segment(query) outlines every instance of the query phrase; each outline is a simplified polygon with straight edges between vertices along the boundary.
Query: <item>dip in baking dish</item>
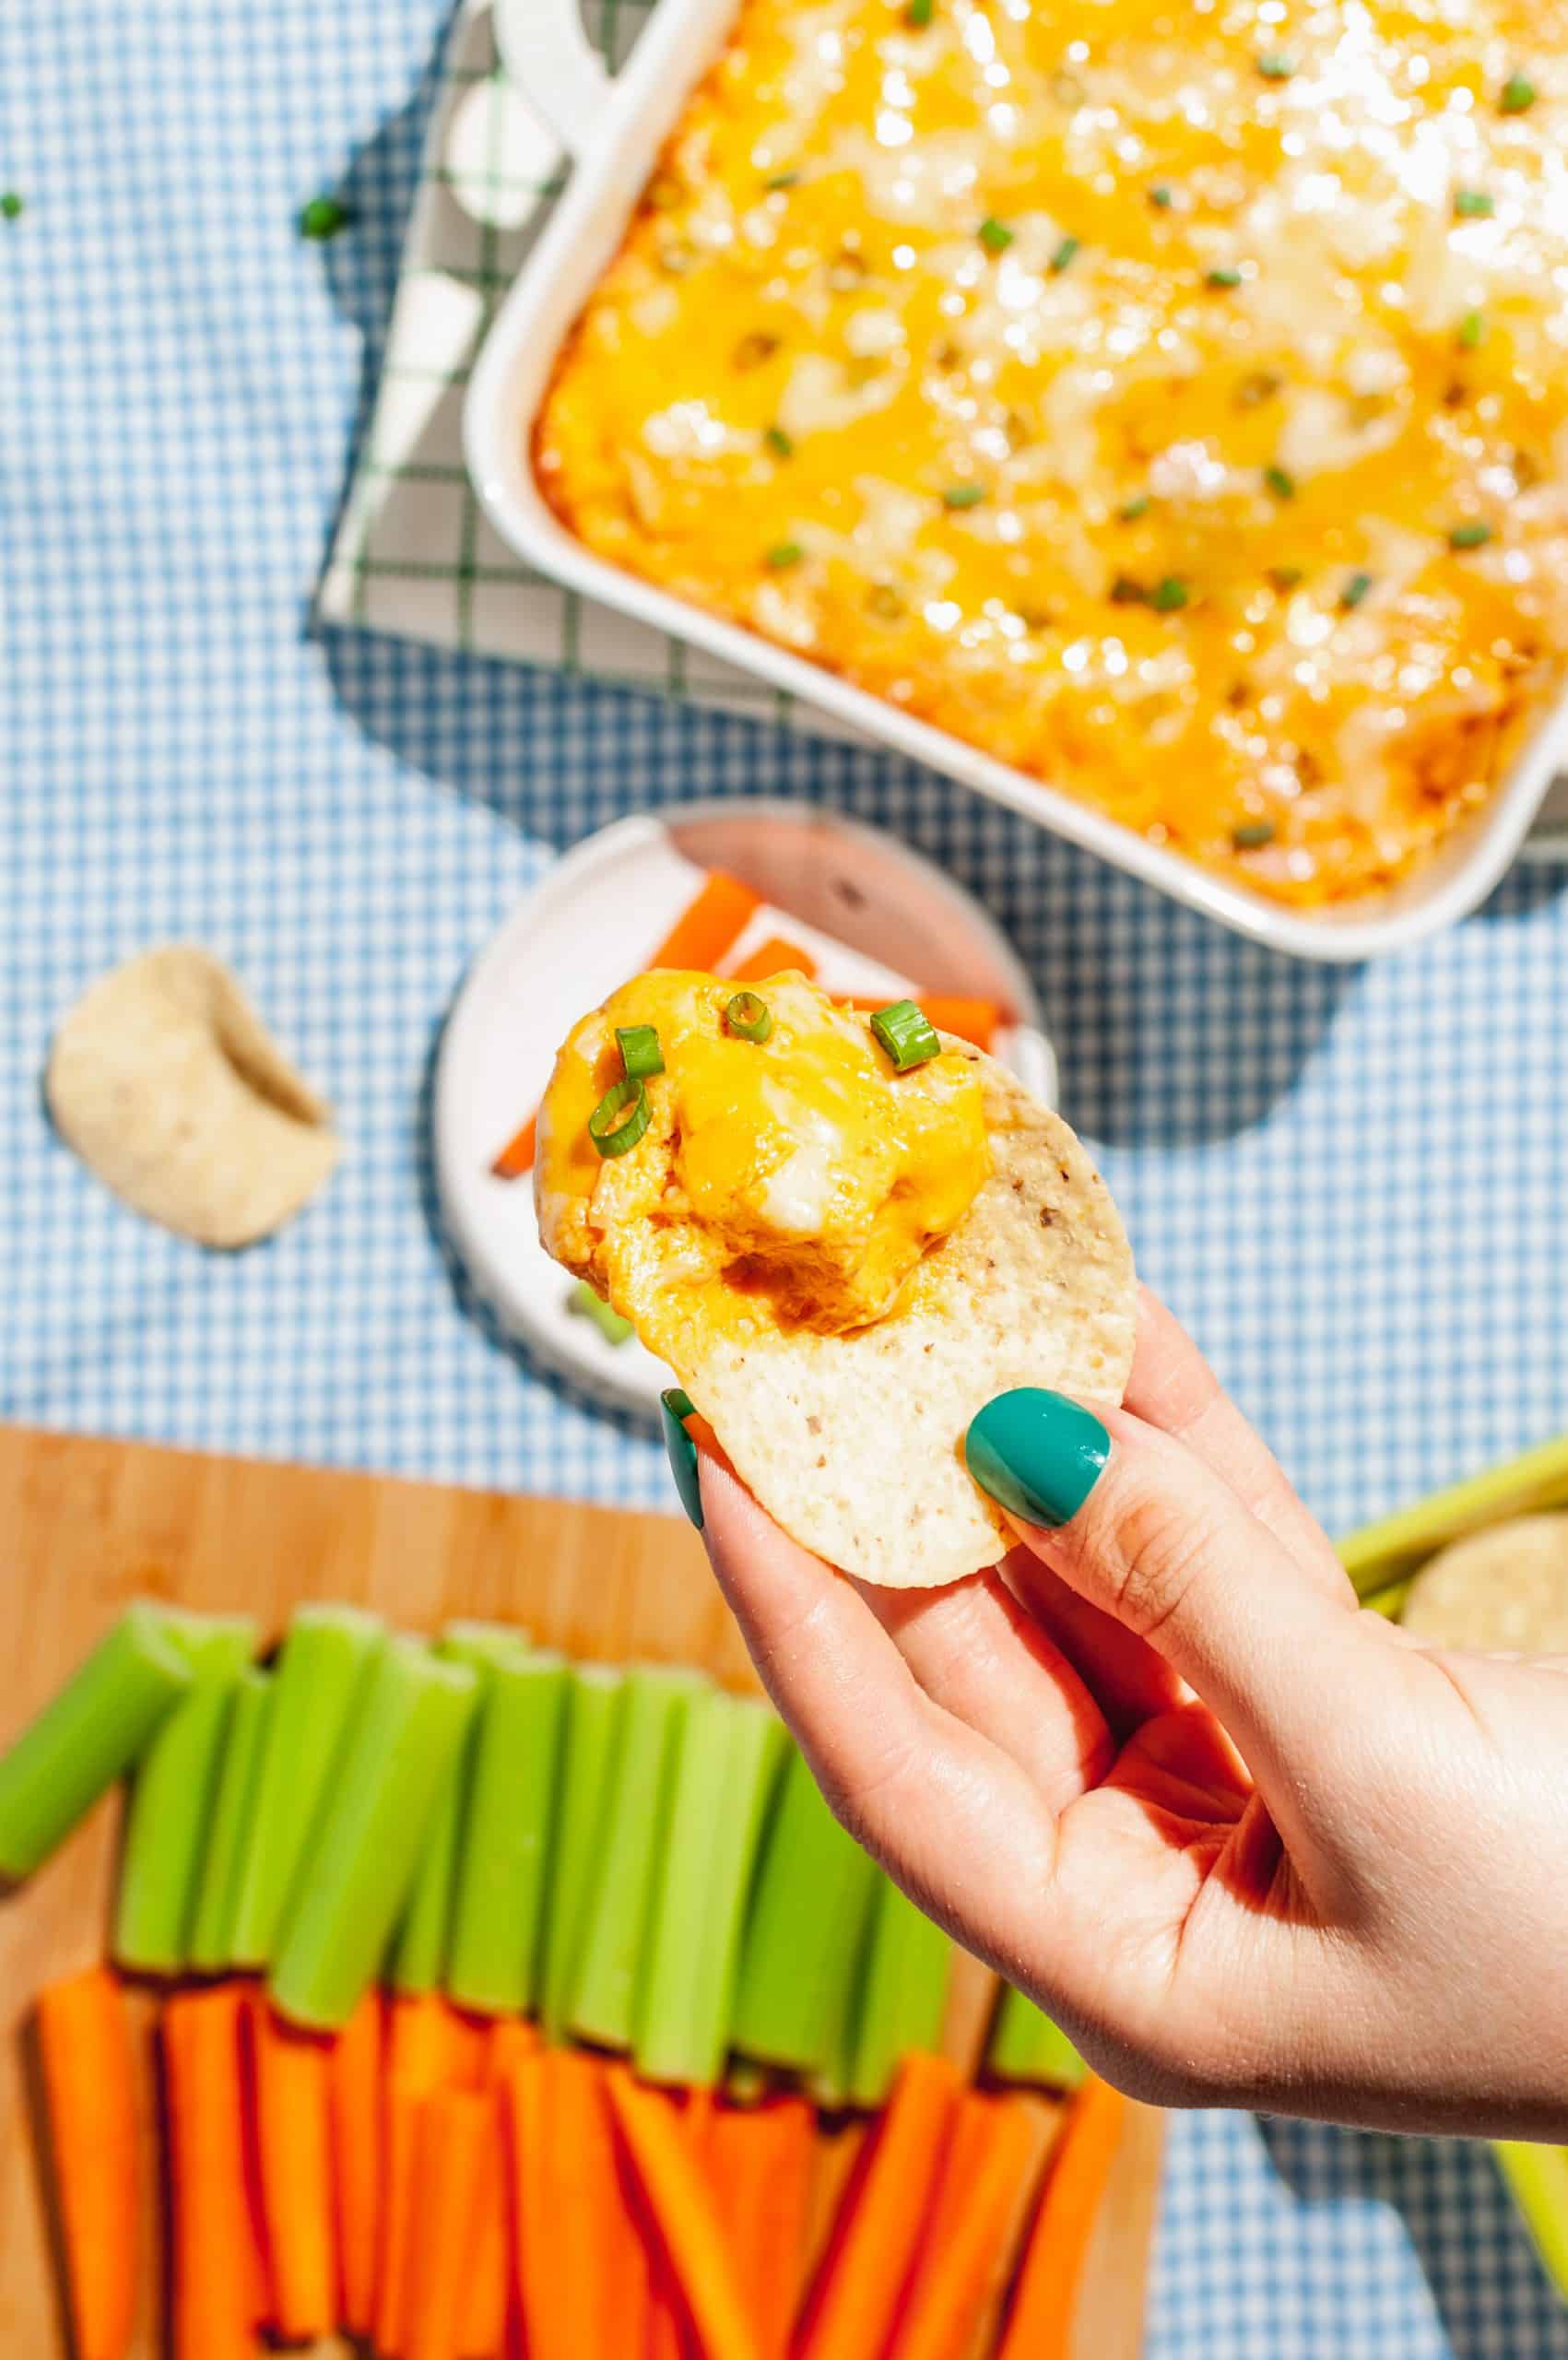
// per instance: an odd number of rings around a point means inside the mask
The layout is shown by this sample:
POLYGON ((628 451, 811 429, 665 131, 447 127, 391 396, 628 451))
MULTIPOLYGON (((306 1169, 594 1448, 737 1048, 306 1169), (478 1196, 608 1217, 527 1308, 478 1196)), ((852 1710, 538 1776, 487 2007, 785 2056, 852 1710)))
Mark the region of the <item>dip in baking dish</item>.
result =
POLYGON ((1568 652, 1568 0, 1190 4, 1163 0, 747 0, 730 44, 690 103, 617 258, 565 348, 536 430, 536 475, 560 519, 602 557, 785 645, 1165 844, 1287 903, 1350 901, 1392 883, 1490 794, 1568 652))

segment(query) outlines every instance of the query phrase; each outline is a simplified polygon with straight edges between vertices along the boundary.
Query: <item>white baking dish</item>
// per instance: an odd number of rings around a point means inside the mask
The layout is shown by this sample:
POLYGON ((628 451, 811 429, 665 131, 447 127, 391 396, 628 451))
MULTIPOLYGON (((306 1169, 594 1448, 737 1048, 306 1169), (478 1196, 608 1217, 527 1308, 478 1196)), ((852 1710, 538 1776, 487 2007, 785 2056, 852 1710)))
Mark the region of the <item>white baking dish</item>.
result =
POLYGON ((1486 895, 1514 859, 1568 744, 1568 695, 1550 707, 1499 791, 1433 857, 1391 893, 1318 913, 1287 909, 1153 845, 1103 815, 735 624, 710 615, 597 558, 563 528, 535 486, 528 461, 532 422, 562 341, 618 249, 643 188, 692 88, 716 55, 736 13, 736 0, 662 0, 625 71, 612 81, 586 41, 572 0, 496 0, 497 36, 511 73, 576 163, 570 187, 494 323, 472 376, 465 414, 466 454, 476 489, 497 529, 528 563, 582 594, 749 670, 863 734, 918 760, 1269 947, 1312 959, 1348 962, 1404 948, 1464 915, 1486 895))

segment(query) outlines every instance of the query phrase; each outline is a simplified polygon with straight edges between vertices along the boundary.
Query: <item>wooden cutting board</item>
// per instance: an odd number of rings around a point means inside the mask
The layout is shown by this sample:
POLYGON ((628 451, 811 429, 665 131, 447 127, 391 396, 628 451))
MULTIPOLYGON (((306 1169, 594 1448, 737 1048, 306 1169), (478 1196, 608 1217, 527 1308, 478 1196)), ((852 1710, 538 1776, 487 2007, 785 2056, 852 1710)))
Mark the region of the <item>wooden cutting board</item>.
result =
MULTIPOLYGON (((506 1618, 580 1658, 690 1661, 737 1688, 757 1684, 737 1630, 712 1580, 700 1542, 682 1521, 560 1502, 0 1428, 0 1576, 8 1589, 6 1677, 0 1691, 0 1744, 40 1707, 133 1596, 155 1595, 197 1609, 247 1609, 270 1642, 295 1604, 307 1598, 362 1602, 413 1631, 457 1615, 506 1618)), ((0 1901, 0 2354, 65 2353, 44 2181, 39 2167, 36 2083, 29 2027, 33 1996, 43 1983, 104 1956, 119 1801, 112 1798, 25 1889, 0 1901)), ((1160 2165, 1161 2117, 1135 2107, 1097 2236, 1075 2338, 1075 2360, 1138 2360, 1160 2165)), ((961 2062, 973 2062, 989 2002, 990 1978, 971 1961, 960 1961, 947 2044, 961 2062)), ((137 2360, 157 2360, 157 2253, 149 2218, 137 2360)))

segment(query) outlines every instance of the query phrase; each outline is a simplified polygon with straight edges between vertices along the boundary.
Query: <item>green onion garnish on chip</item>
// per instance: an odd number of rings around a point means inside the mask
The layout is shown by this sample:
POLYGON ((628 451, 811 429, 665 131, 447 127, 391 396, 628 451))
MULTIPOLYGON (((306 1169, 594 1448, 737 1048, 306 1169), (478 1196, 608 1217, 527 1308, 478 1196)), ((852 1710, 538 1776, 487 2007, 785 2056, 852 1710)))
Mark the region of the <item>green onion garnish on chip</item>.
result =
POLYGON ((735 995, 727 1003, 724 1012, 726 1029, 737 1037, 760 1044, 767 1041, 773 1030, 773 1021, 767 1004, 755 993, 743 991, 735 995))
POLYGON ((930 1021, 914 1001, 905 999, 874 1012, 870 1019, 871 1029, 899 1072, 906 1071, 940 1054, 941 1042, 930 1021))
POLYGON ((651 1114, 643 1080, 630 1076, 610 1086, 588 1119, 588 1133, 602 1157, 620 1156, 637 1144, 648 1128, 651 1114))
POLYGON ((630 1080, 639 1080, 661 1074, 665 1071, 665 1062, 656 1029, 649 1024, 616 1029, 616 1036, 621 1050, 625 1075, 630 1080))

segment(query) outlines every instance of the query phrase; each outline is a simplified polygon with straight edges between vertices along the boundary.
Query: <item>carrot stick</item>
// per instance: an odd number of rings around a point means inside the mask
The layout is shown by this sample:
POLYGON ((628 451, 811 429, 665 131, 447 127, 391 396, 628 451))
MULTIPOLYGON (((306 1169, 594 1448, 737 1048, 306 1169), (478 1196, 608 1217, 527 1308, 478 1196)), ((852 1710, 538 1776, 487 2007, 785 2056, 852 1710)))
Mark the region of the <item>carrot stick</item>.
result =
POLYGON ((715 971, 760 904, 760 897, 737 879, 722 870, 709 872, 700 891, 647 962, 648 967, 715 971))
POLYGON ((605 2083, 616 2125, 654 2220, 702 2360, 760 2360, 760 2343, 748 2303, 739 2287, 709 2186, 676 2114, 653 2092, 635 2083, 623 2067, 607 2070, 605 2083))
POLYGON ((247 2009, 254 2092, 258 2178, 270 2290, 269 2322, 286 2341, 301 2341, 325 2334, 335 2322, 336 2281, 329 2117, 330 2047, 325 2038, 293 2028, 258 1994, 251 1994, 247 2009))
POLYGON ((743 961, 730 969, 727 979, 742 983, 760 981, 782 972, 796 970, 810 980, 818 974, 818 962, 807 950, 784 938, 772 935, 743 961))
POLYGON ((707 2165, 739 2281, 751 2294, 764 2360, 783 2360, 800 2295, 814 2159, 815 2117, 806 2100, 785 2096, 751 2106, 721 2106, 714 2110, 707 2139, 707 2165))
POLYGON ((487 2084, 500 2089, 520 2059, 536 2054, 540 2047, 540 2036, 536 2025, 529 2020, 516 2017, 502 2017, 492 2020, 487 2029, 482 2077, 487 2084))
POLYGON ((532 1169, 536 1156, 537 1111, 530 1115, 493 1161, 489 1168, 494 1176, 509 1179, 524 1176, 532 1169))
POLYGON ((172 2351, 175 2360, 251 2360, 256 2350, 254 2326, 261 2308, 259 2259, 246 2174, 241 2028, 246 1987, 231 1983, 172 1997, 164 2009, 161 2028, 166 2086, 172 2216, 172 2351))
POLYGON ((961 2084, 956 2068, 944 2058, 915 2053, 902 2066, 882 2121, 851 2182, 794 2348, 798 2360, 863 2360, 882 2350, 896 2315, 900 2295, 910 2272, 936 2187, 940 2161, 955 2117, 961 2084))
POLYGON ((965 2360, 1018 2220, 1039 2151, 1035 2125, 1027 2107, 1015 2100, 968 2094, 961 2099, 935 2196, 929 2224, 916 2255, 889 2350, 890 2360, 965 2360))
POLYGON ((136 2294, 136 2151, 132 2038, 120 1984, 101 1965, 52 1985, 39 1995, 37 2030, 77 2360, 122 2360, 129 2341, 136 2294))
POLYGON ((382 2191, 382 2140, 381 2100, 383 2057, 383 2006, 379 1990, 367 1991, 349 2023, 329 2046, 328 2114, 332 2155, 339 2323, 356 2336, 368 2336, 373 2317, 382 2191))
POLYGON ((488 2083, 476 2094, 483 2116, 483 2165, 471 2261, 459 2324, 458 2360, 490 2360, 501 2354, 506 2334, 509 2302, 508 2273, 508 2222, 502 2123, 500 2088, 488 2083))
POLYGON ((461 2360, 463 2329, 492 2153, 490 2097, 479 2092, 441 2089, 419 2099, 414 2136, 413 2186, 419 2233, 415 2242, 405 2351, 407 2360, 461 2360))
POLYGON ((436 1993, 394 1998, 389 2011, 384 2117, 384 2166, 380 2252, 375 2301, 374 2341, 386 2360, 399 2360, 404 2345, 411 2288, 411 2266, 418 2231, 414 2175, 418 2115, 420 2102, 434 2090, 476 2083, 485 2035, 436 1993))
MULTIPOLYGON (((708 873, 701 889, 646 963, 649 968, 715 970, 760 905, 760 897, 738 880, 720 870, 708 873)), ((522 1177, 533 1168, 536 1148, 536 1110, 524 1122, 489 1166, 492 1175, 509 1180, 522 1177)))
MULTIPOLYGON (((1003 1011, 994 1003, 978 997, 916 992, 917 1004, 936 1030, 953 1034, 988 1051, 1004 1021, 1003 1011)), ((867 995, 851 995, 838 1003, 869 1013, 887 1005, 886 998, 867 995)))
POLYGON ((1071 2105, 1032 2228, 997 2360, 1068 2360, 1072 2330, 1086 2255, 1125 2125, 1126 2101, 1107 2084, 1091 2075, 1071 2105))

